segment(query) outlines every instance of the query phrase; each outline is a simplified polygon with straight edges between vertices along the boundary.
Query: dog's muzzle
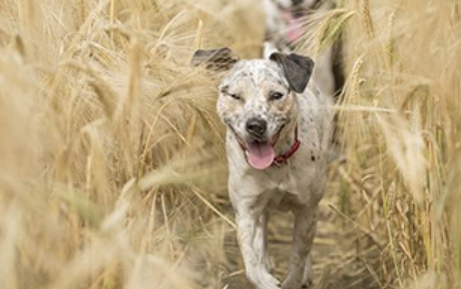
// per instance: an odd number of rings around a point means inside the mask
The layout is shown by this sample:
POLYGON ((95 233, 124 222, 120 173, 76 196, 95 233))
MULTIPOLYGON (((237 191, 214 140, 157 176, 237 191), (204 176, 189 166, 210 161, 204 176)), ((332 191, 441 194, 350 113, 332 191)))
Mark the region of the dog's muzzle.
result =
POLYGON ((228 124, 228 126, 235 136, 245 155, 247 161, 250 166, 258 170, 264 170, 274 164, 277 164, 285 162, 284 156, 276 156, 275 153, 274 147, 279 138, 281 132, 285 125, 282 125, 274 136, 267 136, 267 121, 259 117, 253 117, 248 120, 245 125, 245 128, 248 134, 248 137, 242 138, 237 134, 232 125, 228 124), (280 158, 283 158, 282 162, 280 158))
POLYGON ((267 130, 267 122, 263 119, 258 117, 254 117, 249 119, 246 123, 246 131, 253 137, 257 140, 260 141, 264 139, 264 136, 267 130))

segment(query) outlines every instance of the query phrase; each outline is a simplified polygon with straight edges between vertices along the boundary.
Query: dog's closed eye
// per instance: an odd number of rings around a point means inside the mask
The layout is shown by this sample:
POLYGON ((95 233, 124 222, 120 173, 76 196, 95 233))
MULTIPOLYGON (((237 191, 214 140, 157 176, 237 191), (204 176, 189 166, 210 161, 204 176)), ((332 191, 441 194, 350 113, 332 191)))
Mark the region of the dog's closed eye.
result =
POLYGON ((220 91, 221 93, 229 96, 233 98, 233 99, 240 100, 242 99, 241 95, 237 93, 233 93, 229 92, 229 87, 227 86, 225 86, 220 89, 220 91))
POLYGON ((239 94, 229 94, 231 93, 227 94, 228 95, 234 99, 239 100, 243 99, 242 98, 239 94))

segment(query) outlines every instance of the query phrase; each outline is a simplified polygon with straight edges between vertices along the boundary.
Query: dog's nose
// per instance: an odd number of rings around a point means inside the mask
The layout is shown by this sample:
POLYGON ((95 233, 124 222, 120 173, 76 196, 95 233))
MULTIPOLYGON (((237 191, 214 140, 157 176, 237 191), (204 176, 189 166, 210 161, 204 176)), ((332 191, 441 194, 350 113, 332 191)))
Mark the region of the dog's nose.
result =
POLYGON ((249 133, 254 136, 260 138, 263 136, 267 129, 267 123, 264 119, 255 117, 248 120, 246 124, 246 129, 248 132, 249 133))

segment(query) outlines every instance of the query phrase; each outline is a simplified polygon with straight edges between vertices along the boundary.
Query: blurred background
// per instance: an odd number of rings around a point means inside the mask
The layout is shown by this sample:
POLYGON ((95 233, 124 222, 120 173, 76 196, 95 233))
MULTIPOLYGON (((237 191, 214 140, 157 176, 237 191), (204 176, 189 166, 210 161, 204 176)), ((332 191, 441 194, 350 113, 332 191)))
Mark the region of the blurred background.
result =
MULTIPOLYGON (((243 58, 259 57, 264 36, 264 17, 261 1, 235 0, 0 0, 0 289, 141 288, 251 288, 246 282, 235 234, 233 215, 227 196, 224 129, 215 113, 216 86, 219 79, 189 65, 193 52, 200 48, 230 47, 243 58)), ((313 250, 316 288, 461 288, 461 209, 461 117, 461 1, 411 0, 345 0, 337 2, 337 9, 317 16, 310 35, 299 49, 315 58, 335 40, 342 39, 346 84, 337 106, 341 159, 330 166, 328 191, 322 203, 318 231, 313 250)), ((284 278, 291 237, 291 215, 276 213, 269 226, 270 244, 276 277, 284 278)))

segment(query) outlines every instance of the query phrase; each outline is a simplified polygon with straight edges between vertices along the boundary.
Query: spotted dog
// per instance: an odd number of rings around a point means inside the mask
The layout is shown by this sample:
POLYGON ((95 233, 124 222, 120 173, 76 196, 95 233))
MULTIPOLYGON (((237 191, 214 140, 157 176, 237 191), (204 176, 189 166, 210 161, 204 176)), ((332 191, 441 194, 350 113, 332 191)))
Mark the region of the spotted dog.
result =
MULTIPOLYGON (((279 50, 285 52, 291 52, 301 40, 302 36, 311 28, 308 23, 308 18, 315 12, 324 12, 334 8, 333 0, 263 0, 263 4, 266 17, 266 28, 265 53, 267 54, 274 50, 279 50)), ((337 96, 342 89, 345 80, 341 60, 341 41, 339 41, 333 46, 328 49, 316 59, 316 67, 312 76, 313 80, 324 94, 333 96, 337 96)))
POLYGON ((217 111, 227 129, 226 146, 229 170, 228 190, 238 227, 238 238, 248 279, 258 289, 295 289, 308 288, 312 282, 310 254, 316 228, 317 208, 325 190, 328 147, 331 142, 331 129, 332 115, 329 108, 329 98, 323 96, 313 83, 309 84, 314 64, 313 60, 305 56, 275 52, 266 59, 238 60, 228 48, 214 50, 200 50, 195 53, 193 65, 203 64, 209 68, 222 70, 227 65, 227 70, 220 83, 217 111), (281 282, 271 275, 267 247, 267 229, 268 211, 272 208, 293 212, 295 218, 290 266, 285 280, 281 282))

